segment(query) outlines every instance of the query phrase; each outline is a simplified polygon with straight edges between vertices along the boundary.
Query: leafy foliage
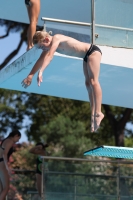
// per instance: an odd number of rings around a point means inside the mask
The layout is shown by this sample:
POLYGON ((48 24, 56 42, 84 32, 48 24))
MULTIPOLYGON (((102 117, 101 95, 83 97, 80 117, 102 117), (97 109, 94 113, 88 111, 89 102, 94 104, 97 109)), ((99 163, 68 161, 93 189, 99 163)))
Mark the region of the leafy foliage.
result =
POLYGON ((103 144, 123 146, 125 136, 132 137, 132 130, 129 130, 125 127, 128 122, 132 123, 133 118, 133 114, 131 109, 122 108, 105 105, 103 105, 103 110, 105 117, 101 124, 101 126, 97 133, 90 133, 90 107, 88 102, 77 101, 75 100, 65 99, 47 96, 38 95, 0 89, 0 117, 1 121, 0 128, 1 138, 9 129, 16 128, 20 129, 25 127, 29 141, 33 141, 38 142, 43 136, 45 132, 49 135, 48 141, 55 140, 54 137, 58 142, 58 137, 63 137, 71 142, 69 138, 65 138, 68 134, 71 138, 73 140, 72 135, 76 135, 74 137, 83 137, 87 139, 89 138, 95 145, 99 145, 103 144), (78 129, 77 134, 74 131, 78 129), (60 134, 58 132, 60 128, 60 134), (52 130, 55 129, 55 132, 52 130))

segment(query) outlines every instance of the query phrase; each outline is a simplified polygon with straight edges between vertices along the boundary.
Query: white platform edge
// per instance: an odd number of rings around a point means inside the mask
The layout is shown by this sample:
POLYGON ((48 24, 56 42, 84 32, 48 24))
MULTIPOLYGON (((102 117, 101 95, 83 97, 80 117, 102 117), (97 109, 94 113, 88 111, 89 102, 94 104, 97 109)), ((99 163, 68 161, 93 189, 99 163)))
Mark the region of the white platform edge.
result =
MULTIPOLYGON (((133 68, 133 61, 132 63, 133 55, 133 49, 118 48, 103 46, 99 46, 99 47, 102 51, 102 58, 101 63, 105 64, 112 65, 129 68, 133 68)), ((35 48, 32 48, 31 50, 25 53, 12 63, 8 66, 4 68, 0 71, 0 83, 1 83, 7 79, 20 71, 36 60, 37 60, 41 53, 41 51, 35 48)), ((80 58, 63 55, 58 53, 55 53, 55 56, 59 56, 66 57, 74 59, 83 60, 80 58)))

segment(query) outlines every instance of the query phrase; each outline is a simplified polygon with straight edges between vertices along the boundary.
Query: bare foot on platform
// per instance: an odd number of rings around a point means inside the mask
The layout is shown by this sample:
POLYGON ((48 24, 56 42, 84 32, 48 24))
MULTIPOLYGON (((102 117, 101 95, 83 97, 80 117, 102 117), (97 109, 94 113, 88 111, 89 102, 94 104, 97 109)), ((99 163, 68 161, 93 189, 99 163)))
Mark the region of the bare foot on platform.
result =
POLYGON ((95 130, 94 131, 96 132, 100 126, 100 124, 103 118, 104 118, 104 114, 102 113, 98 113, 96 114, 95 115, 94 120, 95 124, 94 122, 95 126, 95 130))
POLYGON ((34 45, 30 46, 27 46, 26 52, 27 51, 28 51, 32 48, 33 48, 34 45))

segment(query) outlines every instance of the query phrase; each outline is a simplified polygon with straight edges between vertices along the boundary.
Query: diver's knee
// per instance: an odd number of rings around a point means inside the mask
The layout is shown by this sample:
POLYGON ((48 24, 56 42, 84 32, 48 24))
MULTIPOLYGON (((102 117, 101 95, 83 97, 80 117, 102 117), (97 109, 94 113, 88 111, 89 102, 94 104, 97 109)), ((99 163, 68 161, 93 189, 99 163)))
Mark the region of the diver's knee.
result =
POLYGON ((97 87, 95 86, 99 85, 99 81, 96 79, 91 78, 90 81, 90 83, 92 87, 97 87))

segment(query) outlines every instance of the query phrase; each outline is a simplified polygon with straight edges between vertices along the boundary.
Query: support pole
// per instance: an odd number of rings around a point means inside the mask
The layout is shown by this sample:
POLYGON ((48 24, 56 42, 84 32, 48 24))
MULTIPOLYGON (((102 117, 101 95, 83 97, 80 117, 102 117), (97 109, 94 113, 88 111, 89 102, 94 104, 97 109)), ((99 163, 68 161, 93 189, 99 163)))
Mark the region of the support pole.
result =
POLYGON ((120 200, 120 166, 118 162, 117 173, 117 200, 120 200))
POLYGON ((44 200, 44 158, 42 158, 42 174, 41 187, 41 200, 44 200))
POLYGON ((91 0, 91 18, 92 22, 91 31, 92 40, 92 44, 95 44, 95 0, 91 0))

